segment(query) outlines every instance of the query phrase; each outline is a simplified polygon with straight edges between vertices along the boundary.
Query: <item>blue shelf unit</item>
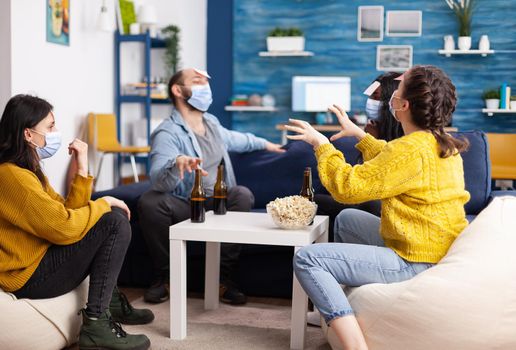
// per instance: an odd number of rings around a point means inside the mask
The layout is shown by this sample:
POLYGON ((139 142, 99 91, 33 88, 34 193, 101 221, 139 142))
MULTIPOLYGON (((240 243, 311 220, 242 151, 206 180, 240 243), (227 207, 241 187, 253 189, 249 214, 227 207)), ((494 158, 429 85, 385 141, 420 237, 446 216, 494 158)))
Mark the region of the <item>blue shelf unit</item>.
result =
MULTIPOLYGON (((144 108, 144 116, 146 120, 147 130, 147 139, 149 144, 150 139, 151 109, 152 104, 170 104, 169 99, 157 99, 151 98, 151 92, 150 85, 147 85, 146 94, 141 96, 137 95, 123 95, 121 92, 121 47, 124 42, 135 42, 143 44, 144 54, 144 73, 145 81, 151 81, 151 49, 162 49, 166 47, 165 41, 161 39, 151 38, 148 32, 144 34, 134 35, 123 35, 117 30, 115 33, 114 48, 115 52, 114 56, 115 76, 115 111, 117 119, 117 136, 120 141, 121 137, 121 125, 122 117, 121 112, 123 103, 132 103, 143 104, 144 108)), ((150 167, 148 156, 136 156, 136 163, 145 164, 147 174, 150 167)), ((118 170, 122 161, 121 157, 117 157, 118 170)))

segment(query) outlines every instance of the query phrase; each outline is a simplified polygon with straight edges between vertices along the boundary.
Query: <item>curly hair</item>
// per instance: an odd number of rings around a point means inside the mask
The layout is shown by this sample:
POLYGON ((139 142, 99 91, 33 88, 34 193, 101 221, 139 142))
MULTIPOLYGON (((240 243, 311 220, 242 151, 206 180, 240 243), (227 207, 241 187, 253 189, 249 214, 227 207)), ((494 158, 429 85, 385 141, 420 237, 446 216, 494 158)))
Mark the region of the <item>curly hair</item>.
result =
POLYGON ((447 75, 440 69, 434 66, 424 65, 412 67, 405 75, 403 96, 409 103, 412 120, 416 126, 429 131, 435 136, 440 148, 440 158, 446 158, 467 150, 469 143, 466 138, 460 139, 456 138, 446 133, 444 129, 451 121, 457 100, 456 91, 455 87, 447 75))

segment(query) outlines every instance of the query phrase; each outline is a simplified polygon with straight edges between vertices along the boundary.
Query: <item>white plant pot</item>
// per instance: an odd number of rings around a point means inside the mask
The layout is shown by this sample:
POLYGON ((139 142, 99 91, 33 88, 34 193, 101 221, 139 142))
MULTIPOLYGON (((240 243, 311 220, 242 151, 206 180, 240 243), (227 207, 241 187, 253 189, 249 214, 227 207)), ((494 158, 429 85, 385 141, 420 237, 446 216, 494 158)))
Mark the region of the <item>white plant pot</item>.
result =
POLYGON ((471 48, 471 37, 469 36, 459 36, 458 45, 459 50, 467 51, 468 50, 471 48))
POLYGON ((267 47, 268 51, 304 51, 305 43, 305 38, 302 36, 295 37, 267 37, 267 47))
POLYGON ((510 109, 512 110, 516 110, 516 101, 510 101, 510 109))
POLYGON ((486 99, 485 101, 487 110, 488 109, 499 109, 500 105, 500 100, 498 99, 486 99))

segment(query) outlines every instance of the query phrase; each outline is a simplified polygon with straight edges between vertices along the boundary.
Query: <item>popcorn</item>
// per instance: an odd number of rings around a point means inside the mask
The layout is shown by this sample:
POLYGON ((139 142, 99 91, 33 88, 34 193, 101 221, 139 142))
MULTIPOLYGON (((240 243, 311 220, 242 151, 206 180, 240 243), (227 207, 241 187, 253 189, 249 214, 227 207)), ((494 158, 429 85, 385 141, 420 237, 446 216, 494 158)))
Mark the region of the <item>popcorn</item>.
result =
POLYGON ((268 203, 266 207, 267 211, 271 216, 274 222, 280 227, 286 229, 298 229, 307 226, 312 222, 317 210, 317 205, 302 196, 297 195, 295 196, 290 196, 282 198, 278 198, 268 203))

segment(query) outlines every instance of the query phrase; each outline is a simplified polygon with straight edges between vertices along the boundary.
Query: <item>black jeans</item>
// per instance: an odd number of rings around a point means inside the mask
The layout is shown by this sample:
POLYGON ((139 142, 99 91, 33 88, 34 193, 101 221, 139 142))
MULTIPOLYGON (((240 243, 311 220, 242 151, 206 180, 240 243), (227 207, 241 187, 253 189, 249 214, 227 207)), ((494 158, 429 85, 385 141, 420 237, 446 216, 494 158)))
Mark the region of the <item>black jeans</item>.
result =
MULTIPOLYGON (((174 196, 168 193, 159 192, 151 190, 143 194, 138 203, 138 210, 142 232, 150 252, 155 268, 156 277, 163 279, 169 279, 169 227, 190 218, 190 205, 189 201, 174 196)), ((221 283, 231 286, 235 286, 235 280, 241 248, 240 244, 227 244, 221 244, 220 277, 221 283)), ((228 189, 228 196, 227 207, 228 211, 247 212, 251 210, 254 204, 254 197, 252 193, 248 188, 241 186, 236 186, 228 189)), ((206 202, 206 210, 213 210, 213 204, 211 199, 206 202)))
POLYGON ((67 293, 74 289, 89 275, 90 277, 87 306, 86 310, 90 316, 97 317, 108 308, 111 298, 131 237, 131 228, 126 215, 120 208, 113 208, 111 212, 104 214, 80 241, 73 244, 63 246, 59 245, 52 245, 47 251, 34 273, 22 288, 13 293, 19 298, 39 299, 56 297, 67 293))
POLYGON ((334 242, 334 224, 336 216, 344 209, 351 208, 359 209, 380 217, 381 213, 381 201, 370 201, 359 204, 353 205, 343 204, 336 201, 330 195, 326 194, 317 194, 314 196, 314 200, 318 206, 317 213, 319 215, 325 215, 329 216, 329 242, 334 242))

